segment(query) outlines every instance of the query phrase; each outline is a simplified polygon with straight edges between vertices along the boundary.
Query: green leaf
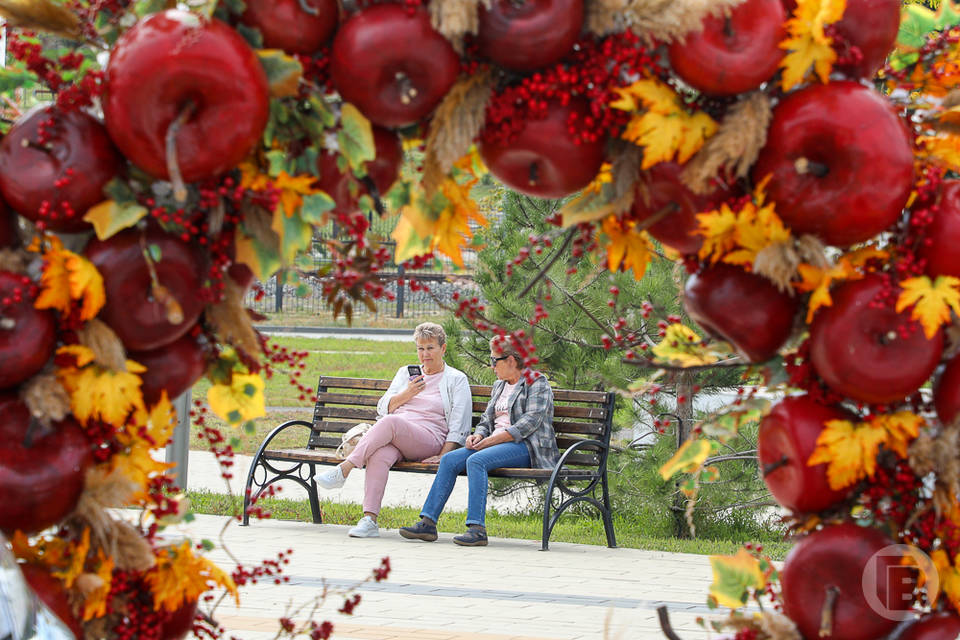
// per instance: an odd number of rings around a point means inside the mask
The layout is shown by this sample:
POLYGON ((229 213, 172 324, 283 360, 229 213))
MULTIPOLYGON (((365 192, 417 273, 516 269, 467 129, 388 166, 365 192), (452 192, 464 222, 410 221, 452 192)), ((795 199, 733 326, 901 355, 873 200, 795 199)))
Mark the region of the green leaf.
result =
POLYGON ((740 428, 745 424, 758 421, 769 412, 770 400, 755 397, 744 400, 738 405, 731 404, 721 409, 701 422, 700 427, 703 433, 708 436, 717 438, 723 442, 730 440, 738 434, 740 428))
POLYGON ((134 12, 138 17, 142 17, 165 10, 166 8, 167 0, 139 0, 133 5, 134 12))
POLYGON ((302 298, 306 297, 310 293, 311 289, 308 285, 302 283, 295 289, 295 296, 302 298))
POLYGON ((103 193, 108 197, 118 203, 123 203, 136 202, 136 194, 126 181, 119 178, 114 178, 107 183, 103 189, 103 193))
POLYGON ((308 223, 304 222, 299 215, 286 216, 282 210, 282 207, 278 207, 273 220, 272 228, 280 238, 280 253, 283 264, 292 264, 298 252, 309 248, 312 241, 312 226, 308 223))
POLYGON ((261 49, 263 46, 263 37, 261 33, 257 28, 248 26, 242 23, 239 23, 233 27, 248 43, 253 49, 261 49))
POLYGON ((147 251, 151 259, 155 262, 160 262, 162 258, 162 252, 159 245, 153 243, 148 245, 147 246, 147 251))
POLYGON ((237 261, 246 264, 254 273, 258 280, 264 281, 274 274, 281 266, 279 247, 255 237, 251 237, 237 228, 235 236, 235 242, 237 257, 237 261))
POLYGON ((935 12, 923 6, 914 4, 906 6, 903 12, 896 41, 897 46, 917 51, 924 43, 928 34, 937 28, 937 16, 935 12))
POLYGON ((344 103, 341 112, 341 128, 338 134, 338 141, 341 153, 347 158, 351 168, 355 171, 360 169, 365 162, 372 161, 375 157, 375 148, 372 127, 370 122, 356 107, 349 103, 344 103))
POLYGON ((191 511, 192 512, 188 512, 184 515, 183 520, 185 523, 189 523, 194 521, 195 519, 195 514, 191 511))
POLYGON ((388 211, 393 212, 398 212, 405 206, 411 203, 413 198, 412 189, 412 184, 404 180, 398 180, 387 193, 381 195, 381 199, 387 206, 388 211))
POLYGON ((37 84, 37 78, 32 72, 10 68, 0 68, 0 93, 10 93, 17 89, 21 89, 28 90, 34 88, 37 84))
POLYGON ((205 551, 212 551, 215 547, 214 543, 208 539, 202 539, 200 544, 205 551))
POLYGON ((286 170, 287 168, 288 157, 286 151, 282 149, 274 149, 265 154, 269 164, 268 174, 272 177, 278 176, 281 172, 286 170))
POLYGON ((257 50, 257 54, 267 76, 271 96, 279 98, 293 96, 297 94, 299 87, 299 83, 303 73, 303 68, 300 62, 295 58, 286 54, 283 50, 277 49, 257 50))
POLYGON ((335 208, 336 204, 334 200, 324 192, 321 191, 316 193, 304 196, 302 205, 300 211, 300 215, 303 221, 315 225, 320 225, 324 223, 324 213, 330 211, 335 208))
POLYGON ((757 559, 744 549, 740 549, 735 556, 710 556, 709 560, 713 571, 714 580, 710 587, 709 593, 720 605, 735 609, 745 605, 749 596, 749 589, 763 589, 766 583, 757 559))
POLYGON ((709 440, 692 438, 684 442, 671 459, 662 466, 659 471, 663 480, 667 480, 678 473, 690 473, 697 470, 707 458, 713 450, 713 445, 709 440))

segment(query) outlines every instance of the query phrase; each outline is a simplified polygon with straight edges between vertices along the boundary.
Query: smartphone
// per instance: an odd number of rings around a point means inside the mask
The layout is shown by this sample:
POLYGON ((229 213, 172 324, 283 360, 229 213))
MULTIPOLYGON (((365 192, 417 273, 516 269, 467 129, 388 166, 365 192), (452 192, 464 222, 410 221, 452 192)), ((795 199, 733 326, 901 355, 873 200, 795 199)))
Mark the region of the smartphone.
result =
POLYGON ((422 371, 420 365, 408 365, 407 370, 408 370, 408 374, 410 378, 414 378, 422 375, 422 371))

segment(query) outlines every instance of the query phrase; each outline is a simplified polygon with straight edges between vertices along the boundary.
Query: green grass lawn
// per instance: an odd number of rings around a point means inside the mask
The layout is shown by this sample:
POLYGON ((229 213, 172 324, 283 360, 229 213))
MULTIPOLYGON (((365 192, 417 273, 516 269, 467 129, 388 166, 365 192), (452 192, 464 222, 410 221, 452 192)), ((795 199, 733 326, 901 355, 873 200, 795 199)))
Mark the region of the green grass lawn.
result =
MULTIPOLYGON (((735 553, 742 545, 738 542, 718 540, 663 538, 644 535, 642 523, 614 516, 614 525, 618 546, 637 549, 713 555, 727 555, 735 553)), ((502 514, 490 509, 487 514, 487 527, 490 534, 499 537, 535 540, 541 540, 542 520, 537 514, 502 514)), ((551 541, 604 545, 606 541, 601 520, 570 514, 561 518, 553 532, 551 541)), ((201 491, 188 492, 194 512, 229 516, 242 511, 242 498, 201 491)), ((266 498, 259 503, 276 519, 312 522, 309 504, 306 499, 300 500, 266 498)), ((324 522, 331 524, 354 525, 362 513, 361 505, 335 503, 328 500, 320 500, 324 522)), ((380 526, 391 529, 412 524, 419 519, 419 509, 414 507, 384 507, 379 516, 380 526)), ((438 526, 441 532, 460 533, 464 529, 465 511, 445 513, 438 526)), ((764 541, 764 552, 776 560, 783 560, 791 545, 781 541, 764 541)))
MULTIPOLYGON (((306 367, 302 372, 300 378, 305 386, 314 389, 319 375, 391 379, 401 365, 417 363, 416 346, 412 341, 400 342, 337 338, 323 338, 319 339, 279 336, 271 338, 272 342, 293 351, 307 351, 306 367)), ((266 381, 265 394, 267 407, 301 407, 312 408, 313 404, 309 399, 299 400, 299 392, 290 382, 289 371, 279 371, 266 381)), ((210 383, 204 378, 193 387, 193 398, 205 400, 210 383)))

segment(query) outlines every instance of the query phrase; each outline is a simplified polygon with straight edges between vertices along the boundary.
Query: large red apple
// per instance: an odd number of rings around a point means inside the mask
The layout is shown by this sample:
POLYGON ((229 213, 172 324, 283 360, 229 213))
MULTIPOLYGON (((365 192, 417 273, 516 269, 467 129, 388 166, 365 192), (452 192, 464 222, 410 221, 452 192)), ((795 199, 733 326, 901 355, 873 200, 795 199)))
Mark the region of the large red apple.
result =
POLYGON ((240 18, 242 22, 259 30, 262 36, 264 48, 279 48, 291 53, 314 54, 333 34, 339 20, 339 8, 336 0, 245 0, 246 9, 240 18))
POLYGON ((780 0, 747 0, 732 9, 729 16, 710 16, 703 21, 702 30, 687 35, 684 41, 676 40, 668 49, 671 66, 680 78, 699 91, 714 95, 734 95, 755 89, 775 74, 785 53, 780 46, 786 35, 784 23, 786 15, 780 0))
POLYGON ((236 166, 258 142, 268 119, 268 84, 263 68, 255 53, 237 32, 222 22, 205 19, 194 13, 172 9, 147 16, 124 34, 113 48, 106 73, 106 93, 103 105, 107 129, 119 149, 135 164, 156 178, 169 179, 166 138, 172 124, 182 116, 183 122, 174 136, 177 162, 184 181, 190 182, 214 176, 236 166))
POLYGON ((768 415, 762 419, 758 435, 758 458, 765 482, 775 499, 786 508, 799 513, 819 512, 845 499, 848 490, 834 490, 830 488, 826 473, 827 465, 823 463, 811 466, 807 462, 815 449, 817 438, 823 430, 826 422, 832 420, 857 420, 856 416, 838 407, 827 407, 804 395, 785 398, 774 406, 768 415))
POLYGON ((945 424, 952 424, 960 412, 960 355, 955 355, 946 365, 935 383, 933 398, 937 414, 941 421, 945 424))
POLYGON ((794 317, 798 308, 798 300, 781 291, 767 279, 730 264, 720 263, 703 269, 688 279, 684 291, 684 306, 690 317, 708 333, 730 343, 743 358, 751 362, 760 362, 772 358, 792 333, 794 317))
POLYGON ((696 194, 689 189, 681 179, 683 167, 675 162, 663 162, 653 166, 649 171, 640 175, 631 217, 642 223, 652 216, 659 215, 660 219, 647 228, 651 235, 664 244, 683 254, 696 254, 703 243, 703 237, 693 232, 699 227, 696 215, 717 208, 727 193, 721 188, 705 195, 696 194))
POLYGON ((503 67, 518 71, 529 71, 558 62, 571 50, 579 35, 583 24, 584 14, 584 0, 493 0, 488 7, 484 3, 480 3, 477 43, 481 54, 503 67))
POLYGON ((15 247, 20 244, 17 227, 18 227, 17 217, 16 213, 12 211, 0 200, 0 249, 15 247))
POLYGON ((196 322, 203 308, 203 302, 199 296, 201 265, 198 255, 191 247, 176 237, 154 228, 144 232, 134 229, 117 234, 106 240, 93 239, 86 249, 86 255, 97 268, 103 277, 106 294, 106 302, 99 317, 112 328, 129 351, 146 351, 156 349, 169 344, 186 333, 196 322), (146 254, 153 245, 159 253, 160 260, 151 264, 161 290, 156 288, 146 254))
POLYGON ((128 358, 145 366, 148 370, 141 375, 142 381, 141 389, 145 403, 152 406, 159 400, 162 391, 166 391, 168 397, 171 401, 190 388, 203 374, 206 369, 206 352, 196 338, 188 333, 171 343, 150 351, 136 351, 128 353, 128 358))
POLYGON ((922 330, 909 316, 907 311, 897 313, 891 304, 880 298, 893 287, 881 274, 869 274, 863 279, 844 283, 831 292, 832 305, 818 309, 810 329, 810 357, 814 370, 832 390, 849 398, 867 403, 884 404, 901 400, 917 390, 930 377, 940 360, 944 341, 942 331, 938 331, 932 339, 927 339, 922 330), (900 328, 912 329, 907 335, 900 335, 900 328))
POLYGON ((590 114, 587 102, 580 98, 573 98, 565 106, 556 101, 550 102, 545 118, 527 120, 515 138, 493 142, 482 140, 480 146, 481 156, 492 174, 510 188, 539 198, 561 198, 587 186, 597 174, 604 159, 604 140, 576 143, 568 125, 573 117, 580 123, 590 114))
POLYGON ((821 620, 828 591, 836 590, 833 606, 828 606, 832 620, 830 638, 846 640, 875 640, 885 637, 898 623, 898 619, 905 619, 912 602, 915 580, 910 568, 899 565, 903 552, 884 550, 894 543, 881 531, 850 523, 827 526, 805 537, 788 554, 781 572, 782 600, 785 615, 795 622, 802 636, 809 639, 820 638, 821 620))
POLYGON ((942 611, 934 613, 928 613, 909 626, 897 636, 897 640, 956 640, 960 635, 960 618, 955 613, 947 611, 942 611))
POLYGON ((22 382, 41 370, 53 354, 56 343, 56 320, 52 311, 35 309, 33 305, 34 299, 29 294, 34 284, 28 277, 0 270, 0 389, 10 388, 22 382))
POLYGON ((431 26, 430 17, 425 9, 408 10, 399 4, 380 4, 363 9, 348 19, 337 32, 332 46, 331 75, 334 86, 343 98, 357 107, 374 123, 386 127, 399 127, 412 124, 426 116, 436 107, 455 81, 459 72, 459 58, 449 42, 431 26))
POLYGON ((194 620, 197 614, 198 604, 198 600, 187 600, 180 607, 171 613, 169 618, 162 623, 160 631, 158 635, 158 640, 179 640, 185 637, 192 629, 194 620))
POLYGON ((83 489, 85 472, 92 463, 91 447, 82 430, 72 418, 54 424, 48 433, 43 427, 33 422, 28 408, 14 393, 4 392, 0 394, 0 494, 3 498, 3 507, 0 511, 0 530, 10 533, 18 529, 27 533, 35 532, 56 524, 74 509, 83 489))
POLYGON ((752 171, 756 183, 771 175, 768 190, 770 200, 777 202, 777 214, 798 234, 807 233, 817 235, 828 244, 845 246, 866 240, 893 225, 899 217, 910 193, 913 181, 913 158, 910 134, 889 103, 878 93, 856 82, 843 81, 814 85, 786 97, 775 109, 767 140, 752 171))
POLYGON ((835 26, 838 36, 860 51, 861 57, 857 64, 841 65, 837 69, 857 78, 872 78, 884 63, 887 55, 893 47, 899 30, 902 2, 898 0, 846 0, 843 17, 835 26))
POLYGON ((73 613, 66 591, 62 582, 51 573, 46 567, 30 563, 24 563, 19 565, 25 579, 30 587, 39 598, 64 624, 74 635, 77 640, 84 640, 83 628, 73 613))
MULTIPOLYGON (((373 130, 376 156, 373 160, 364 164, 367 174, 372 181, 380 197, 386 194, 398 177, 402 156, 402 144, 397 134, 383 127, 375 126, 373 130)), ((369 192, 363 184, 359 184, 356 195, 351 194, 350 186, 355 180, 340 170, 337 165, 337 154, 321 151, 318 161, 318 169, 320 173, 319 188, 331 196, 337 204, 337 210, 345 212, 357 211, 358 205, 358 197, 369 192)))
POLYGON ((945 180, 942 185, 936 211, 931 222, 924 230, 924 239, 917 253, 919 258, 925 259, 925 272, 932 278, 941 275, 960 277, 960 251, 956 251, 960 243, 960 180, 945 180))
POLYGON ((0 189, 6 202, 23 216, 56 231, 73 232, 89 230, 91 225, 81 219, 90 207, 106 199, 103 193, 103 187, 121 171, 124 161, 113 145, 103 125, 93 117, 79 110, 65 111, 50 105, 38 105, 23 115, 0 142, 0 189))

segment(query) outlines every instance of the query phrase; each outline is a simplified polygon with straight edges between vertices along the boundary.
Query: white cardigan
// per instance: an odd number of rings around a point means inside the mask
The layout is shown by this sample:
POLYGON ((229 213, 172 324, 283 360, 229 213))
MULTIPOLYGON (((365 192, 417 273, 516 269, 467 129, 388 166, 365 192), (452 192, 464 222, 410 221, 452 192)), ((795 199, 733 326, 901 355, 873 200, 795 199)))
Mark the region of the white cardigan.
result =
MULTIPOLYGON (((472 427, 471 421, 472 415, 472 397, 467 376, 459 370, 445 364, 439 387, 443 408, 448 430, 446 442, 455 442, 463 447, 472 427)), ((378 418, 382 418, 389 413, 388 409, 390 400, 405 389, 409 382, 409 377, 406 366, 401 366, 395 376, 389 388, 379 401, 377 406, 378 418)))

